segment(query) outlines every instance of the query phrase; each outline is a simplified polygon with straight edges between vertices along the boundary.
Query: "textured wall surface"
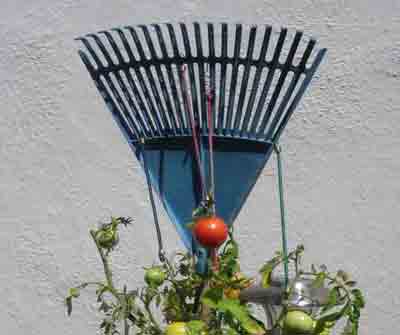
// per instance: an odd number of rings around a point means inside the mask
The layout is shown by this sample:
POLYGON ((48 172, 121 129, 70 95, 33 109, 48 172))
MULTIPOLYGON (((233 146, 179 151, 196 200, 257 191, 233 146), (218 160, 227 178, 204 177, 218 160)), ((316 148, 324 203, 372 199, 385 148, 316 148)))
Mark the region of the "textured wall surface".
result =
MULTIPOLYGON (((283 137, 290 244, 305 243, 309 261, 325 263, 333 268, 344 268, 353 273, 366 293, 368 302, 360 333, 364 335, 397 334, 400 330, 400 269, 399 265, 400 215, 400 5, 399 0, 278 0, 211 1, 207 0, 115 0, 111 1, 97 0, 2 0, 0 15, 0 259, 0 333, 13 335, 96 334, 97 323, 93 292, 83 295, 71 318, 66 317, 63 302, 67 289, 82 279, 101 278, 101 266, 88 232, 89 227, 112 214, 133 216, 137 223, 122 236, 121 251, 116 253, 114 264, 120 279, 134 286, 142 281, 142 266, 155 260, 156 244, 143 174, 117 129, 76 53, 77 46, 73 38, 84 33, 126 24, 172 21, 221 21, 269 24, 301 29, 317 37, 321 46, 328 47, 328 54, 308 94, 292 119, 283 137)), ((244 270, 250 274, 279 247, 279 218, 273 164, 271 160, 236 222, 244 270)), ((162 228, 169 251, 180 247, 175 231, 162 212, 162 228)))

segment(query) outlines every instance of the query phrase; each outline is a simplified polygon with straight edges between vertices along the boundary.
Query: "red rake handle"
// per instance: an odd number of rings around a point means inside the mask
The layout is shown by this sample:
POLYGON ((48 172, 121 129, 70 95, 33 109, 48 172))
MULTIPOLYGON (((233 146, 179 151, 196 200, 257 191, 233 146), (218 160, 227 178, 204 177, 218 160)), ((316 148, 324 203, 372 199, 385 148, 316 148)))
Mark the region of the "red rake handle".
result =
POLYGON ((201 185, 201 192, 204 200, 206 192, 204 177, 202 168, 201 164, 200 153, 200 148, 199 144, 198 139, 197 129, 195 120, 189 95, 187 80, 185 75, 186 71, 186 66, 182 64, 181 70, 181 74, 183 94, 184 102, 187 108, 188 114, 188 118, 192 134, 193 141, 196 161, 200 177, 201 185))
POLYGON ((208 127, 209 161, 209 168, 210 188, 209 190, 213 199, 212 211, 215 215, 216 210, 215 205, 215 190, 214 167, 214 154, 213 147, 214 127, 212 107, 212 102, 213 96, 210 83, 206 83, 207 105, 207 119, 208 127))

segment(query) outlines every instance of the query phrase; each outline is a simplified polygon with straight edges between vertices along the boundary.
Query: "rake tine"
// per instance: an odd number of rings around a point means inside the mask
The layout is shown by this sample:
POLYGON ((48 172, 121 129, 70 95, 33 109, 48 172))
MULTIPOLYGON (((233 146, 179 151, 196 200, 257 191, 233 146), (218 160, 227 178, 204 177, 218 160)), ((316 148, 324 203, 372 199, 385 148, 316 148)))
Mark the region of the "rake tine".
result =
POLYGON ((243 121, 242 126, 241 137, 247 131, 248 125, 252 112, 261 76, 263 68, 261 65, 265 61, 265 57, 267 52, 271 34, 272 28, 271 26, 266 26, 265 29, 264 36, 261 49, 259 58, 257 62, 256 71, 253 82, 251 91, 243 121))
MULTIPOLYGON (((149 131, 150 136, 154 136, 156 132, 155 127, 143 100, 128 68, 123 68, 122 70, 125 74, 127 78, 128 82, 138 106, 145 120, 144 124, 147 125, 148 133, 149 131)), ((130 64, 134 65, 137 61, 134 56, 128 41, 123 31, 119 28, 112 29, 118 33, 127 53, 130 60, 130 64)))
POLYGON ((221 40, 221 58, 222 58, 221 62, 220 85, 220 93, 218 111, 218 124, 217 126, 219 131, 222 132, 224 127, 225 109, 225 90, 226 82, 227 62, 226 64, 228 41, 228 26, 226 23, 222 23, 221 40))
POLYGON ((280 94, 282 88, 285 82, 286 77, 290 69, 293 59, 298 47, 300 41, 302 37, 303 33, 299 31, 297 31, 294 38, 287 57, 276 86, 273 93, 270 101, 267 108, 266 112, 265 112, 258 132, 261 137, 267 125, 273 110, 280 94))
POLYGON ((142 74, 140 70, 140 68, 133 68, 135 74, 139 83, 139 85, 146 101, 148 106, 149 106, 150 112, 147 112, 148 117, 153 119, 155 124, 155 132, 161 135, 163 131, 162 132, 163 127, 162 126, 157 112, 146 84, 142 74))
POLYGON ((264 104, 266 98, 276 69, 279 63, 279 58, 287 33, 287 29, 283 28, 280 33, 279 39, 274 52, 273 58, 269 67, 267 77, 257 105, 256 111, 253 118, 250 131, 255 137, 256 131, 264 104))
POLYGON ((128 81, 128 82, 133 92, 141 112, 143 115, 146 121, 147 127, 149 129, 151 136, 155 136, 157 132, 154 122, 150 116, 149 111, 146 106, 141 96, 138 88, 129 70, 124 71, 127 77, 128 81))
POLYGON ((78 40, 82 42, 90 54, 95 63, 99 70, 100 69, 104 69, 105 67, 102 63, 87 38, 83 37, 79 37, 75 39, 78 40))
MULTIPOLYGON (((177 132, 182 133, 184 126, 184 122, 182 118, 182 113, 180 104, 178 99, 173 99, 174 104, 177 117, 178 118, 174 117, 174 120, 177 124, 177 132)), ((165 64, 166 69, 169 83, 173 97, 177 97, 178 93, 176 84, 172 68, 170 63, 165 64)), ((166 47, 165 41, 160 27, 157 23, 152 26, 154 26, 156 33, 160 46, 163 57, 166 59, 168 58, 168 53, 166 47)))
POLYGON ((302 72, 306 72, 306 65, 309 58, 312 52, 312 51, 316 44, 316 40, 311 38, 308 44, 300 62, 298 66, 298 69, 300 73, 302 72))
POLYGON ((303 81, 291 103, 286 112, 284 117, 280 123, 278 128, 272 137, 272 141, 275 143, 278 141, 291 116, 296 108, 312 79, 326 52, 326 49, 321 49, 318 53, 313 62, 312 67, 307 70, 305 79, 303 81))
MULTIPOLYGON (((187 68, 188 66, 188 74, 190 82, 190 89, 191 93, 193 110, 195 119, 198 125, 200 125, 200 117, 198 109, 198 98, 197 91, 195 74, 193 64, 192 62, 188 61, 187 68)), ((192 54, 191 50, 192 50, 190 43, 188 34, 186 26, 183 22, 179 24, 181 30, 186 57, 188 60, 192 58, 192 54)))
MULTIPOLYGON (((135 118, 140 125, 141 131, 138 130, 139 134, 139 136, 143 136, 144 133, 147 137, 148 135, 147 128, 146 130, 145 124, 135 105, 129 92, 119 73, 118 72, 114 72, 114 74, 121 89, 124 94, 125 97, 134 114, 135 118)), ((129 113, 129 115, 129 120, 131 117, 129 113)))
POLYGON ((137 134, 133 134, 132 130, 128 125, 118 108, 113 99, 109 91, 102 82, 100 78, 93 79, 94 80, 98 89, 101 93, 104 100, 114 119, 117 123, 121 130, 125 138, 131 146, 132 141, 139 138, 137 134))
POLYGON ((135 29, 133 26, 125 26, 126 29, 130 32, 135 45, 137 51, 139 55, 139 57, 138 61, 146 61, 148 60, 145 54, 143 47, 135 29))
POLYGON ((233 129, 239 129, 240 122, 242 117, 242 111, 245 100, 246 93, 249 76, 250 72, 255 40, 257 30, 256 26, 252 26, 250 30, 248 47, 246 55, 246 63, 244 71, 239 95, 238 104, 235 117, 233 129))
POLYGON ((174 27, 171 23, 167 23, 166 25, 168 30, 172 46, 173 50, 173 53, 176 61, 177 63, 180 59, 181 58, 179 52, 178 46, 177 39, 174 27))
POLYGON ((204 134, 207 127, 207 120, 206 101, 207 99, 205 89, 206 85, 205 78, 205 68, 204 57, 203 53, 201 35, 201 31, 199 23, 195 22, 194 24, 195 40, 197 52, 198 66, 199 70, 200 100, 201 107, 202 127, 204 134))
POLYGON ((145 120, 144 124, 146 124, 149 132, 150 136, 155 136, 156 132, 155 126, 143 101, 140 94, 136 84, 129 70, 125 70, 124 72, 127 78, 130 87, 133 92, 136 101, 143 116, 145 120))
MULTIPOLYGON (((140 134, 136 124, 131 115, 125 103, 121 97, 112 80, 108 74, 102 75, 109 85, 112 92, 125 117, 130 125, 135 131, 138 134, 140 134)), ((112 60, 108 52, 100 38, 94 34, 89 34, 88 37, 92 37, 105 57, 110 66, 115 65, 112 60)), ((118 72, 115 72, 114 74, 121 89, 123 91, 126 89, 120 77, 118 72)), ((127 95, 130 95, 126 92, 123 92, 127 95)))
MULTIPOLYGON (((155 101, 157 107, 156 111, 158 119, 160 122, 159 116, 162 120, 162 124, 164 129, 172 129, 166 116, 166 112, 161 102, 161 98, 158 92, 157 86, 153 75, 149 66, 143 66, 144 70, 147 76, 148 82, 155 101)), ((136 46, 137 46, 142 58, 145 59, 145 56, 141 41, 140 40, 134 27, 128 27, 131 32, 132 36, 135 36, 134 39, 136 46)), ((148 46, 150 50, 150 46, 148 45, 148 46)), ((155 52, 154 55, 155 57, 155 52)))
MULTIPOLYGON (((125 97, 133 111, 136 119, 140 125, 143 132, 147 137, 149 135, 143 119, 135 105, 129 92, 118 71, 115 71, 114 74, 116 77, 119 85, 124 94, 125 97)), ((125 63, 116 43, 112 35, 107 31, 101 31, 103 32, 98 32, 105 35, 111 46, 116 54, 118 59, 120 63, 121 64, 125 63)), ((126 76, 126 71, 124 71, 121 69, 125 74, 126 76)), ((142 136, 142 134, 139 135, 142 136)))
POLYGON ((226 130, 233 130, 231 124, 235 98, 236 94, 237 79, 238 75, 239 61, 241 44, 242 32, 242 25, 238 24, 236 26, 235 36, 234 51, 232 70, 230 86, 229 93, 228 108, 227 113, 226 130))
POLYGON ((127 107, 121 96, 118 91, 114 84, 114 83, 109 75, 110 74, 107 74, 103 76, 104 78, 107 82, 118 104, 129 124, 134 128, 136 133, 140 135, 140 131, 137 128, 137 126, 130 113, 129 112, 127 107))
POLYGON ((120 113, 121 117, 123 115, 131 129, 133 129, 134 133, 135 133, 135 137, 139 137, 140 132, 137 128, 136 124, 129 112, 127 107, 126 106, 114 84, 112 80, 109 76, 108 74, 102 76, 107 83, 114 99, 117 103, 116 106, 118 105, 119 109, 122 113, 120 113))
MULTIPOLYGON (((175 58, 176 65, 178 78, 180 86, 180 92, 182 99, 183 102, 184 97, 182 85, 180 65, 182 60, 180 56, 177 41, 176 35, 173 24, 167 23, 169 24, 166 24, 170 38, 174 56, 175 58)), ((184 103, 183 104, 184 108, 183 106, 184 111, 181 110, 183 109, 179 109, 180 114, 180 118, 182 121, 183 126, 185 129, 184 133, 185 131, 188 135, 190 132, 190 127, 189 120, 186 120, 186 116, 188 112, 187 112, 185 103, 184 103)))
POLYGON ((213 116, 212 125, 213 123, 213 128, 215 128, 216 120, 216 100, 217 102, 215 89, 216 87, 216 79, 215 70, 216 72, 215 66, 216 68, 215 59, 215 51, 214 30, 214 26, 210 23, 208 23, 208 31, 209 53, 209 77, 210 91, 213 92, 213 97, 211 107, 211 113, 213 116))
POLYGON ((89 34, 86 36, 93 38, 93 39, 97 45, 104 56, 110 67, 111 66, 115 66, 115 64, 112 59, 109 53, 105 47, 101 39, 95 34, 89 34))
POLYGON ((93 65, 84 51, 80 50, 78 50, 78 53, 82 61, 93 79, 100 77, 97 75, 95 67, 93 65))
POLYGON ((130 45, 124 32, 121 28, 113 28, 112 30, 116 31, 119 35, 121 40, 128 55, 129 61, 131 65, 137 62, 138 61, 134 55, 130 45))
POLYGON ((135 118, 139 124, 142 131, 139 132, 139 136, 149 136, 149 133, 146 126, 144 121, 137 108, 133 101, 133 100, 126 86, 118 72, 114 73, 116 77, 120 87, 123 92, 126 99, 134 114, 135 118))
POLYGON ((315 45, 315 40, 311 39, 308 44, 300 62, 295 72, 290 84, 287 89, 280 105, 269 127, 266 138, 267 140, 271 136, 275 130, 277 124, 281 118, 288 103, 295 90, 295 88, 301 75, 303 69, 315 45))
POLYGON ((120 64, 124 64, 125 62, 121 53, 118 47, 114 38, 109 31, 99 31, 99 34, 104 34, 106 38, 111 46, 120 64))
MULTIPOLYGON (((101 94, 104 100, 114 119, 117 123, 123 134, 126 140, 130 143, 136 138, 137 138, 137 134, 134 134, 128 125, 118 109, 108 90, 104 85, 100 78, 100 76, 96 73, 92 63, 89 60, 87 56, 84 51, 80 50, 79 49, 78 53, 89 72, 97 88, 101 94)), ((77 40, 83 41, 84 38, 77 38, 77 40)))
MULTIPOLYGON (((178 134, 176 130, 177 126, 175 118, 173 113, 172 104, 169 96, 164 78, 164 76, 161 70, 161 68, 159 64, 155 65, 156 72, 164 99, 169 117, 172 124, 172 127, 174 134, 178 134)), ((157 57, 152 39, 151 38, 148 28, 144 25, 143 25, 138 26, 142 29, 144 35, 150 51, 152 58, 156 59, 157 57)), ((168 126, 170 127, 169 123, 168 126)))
MULTIPOLYGON (((144 78, 142 73, 138 67, 133 67, 134 71, 136 75, 143 94, 150 109, 150 113, 153 117, 157 130, 160 135, 163 133, 162 129, 163 129, 158 113, 155 107, 150 93, 145 82, 144 78)), ((130 26, 127 26, 126 29, 128 29, 133 39, 141 60, 146 60, 145 54, 140 41, 134 28, 130 26)), ((145 69, 146 74, 148 74, 148 69, 145 69)), ((151 87, 151 82, 150 85, 151 87)))

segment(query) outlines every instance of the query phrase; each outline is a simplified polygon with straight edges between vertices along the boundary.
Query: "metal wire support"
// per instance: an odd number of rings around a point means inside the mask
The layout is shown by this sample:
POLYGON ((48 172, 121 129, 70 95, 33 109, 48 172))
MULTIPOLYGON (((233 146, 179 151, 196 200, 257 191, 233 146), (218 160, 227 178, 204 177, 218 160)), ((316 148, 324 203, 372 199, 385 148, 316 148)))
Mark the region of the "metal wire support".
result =
POLYGON ((281 223, 281 227, 282 247, 283 253, 284 275, 284 287, 286 291, 288 285, 289 277, 288 262, 289 262, 288 258, 287 235, 285 212, 283 182, 283 172, 281 154, 282 149, 279 144, 273 142, 273 148, 276 155, 277 162, 278 180, 278 187, 280 207, 281 223))
POLYGON ((161 262, 164 262, 166 259, 165 252, 163 246, 162 237, 160 228, 159 223, 157 209, 155 204, 152 186, 151 187, 150 175, 147 167, 146 152, 144 149, 145 143, 145 141, 142 137, 140 141, 143 166, 145 172, 147 185, 148 187, 149 193, 149 197, 151 204, 154 222, 154 223, 156 230, 157 237, 158 243, 158 256, 161 262))

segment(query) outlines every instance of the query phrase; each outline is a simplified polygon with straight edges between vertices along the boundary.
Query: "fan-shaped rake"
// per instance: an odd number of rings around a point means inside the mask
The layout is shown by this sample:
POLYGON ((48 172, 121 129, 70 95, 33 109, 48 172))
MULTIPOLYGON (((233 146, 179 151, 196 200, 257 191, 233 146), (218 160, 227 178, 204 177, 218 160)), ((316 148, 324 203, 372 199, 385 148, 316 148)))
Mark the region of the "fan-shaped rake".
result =
MULTIPOLYGON (((211 189, 216 203, 216 211, 228 224, 232 224, 276 145, 284 129, 306 90, 325 53, 325 49, 316 50, 314 39, 305 38, 300 30, 291 34, 284 28, 275 33, 270 26, 254 26, 219 24, 161 24, 130 26, 103 31, 78 38, 83 44, 79 54, 119 127, 136 156, 143 164, 149 183, 153 209, 157 220, 152 192, 154 187, 187 248, 192 249, 194 245, 190 230, 185 226, 191 219, 193 211, 205 197, 205 190, 211 189)), ((160 252, 162 258, 162 242, 157 222, 160 252)))

